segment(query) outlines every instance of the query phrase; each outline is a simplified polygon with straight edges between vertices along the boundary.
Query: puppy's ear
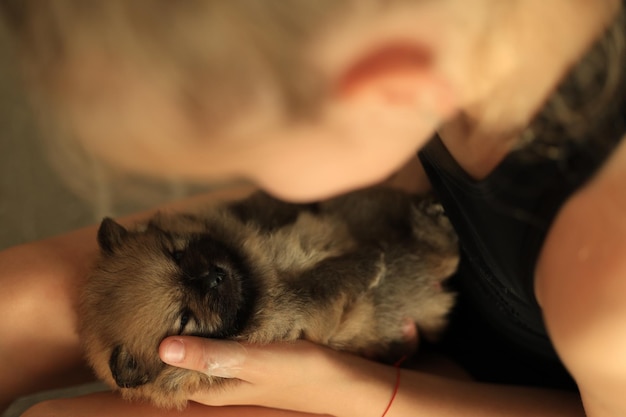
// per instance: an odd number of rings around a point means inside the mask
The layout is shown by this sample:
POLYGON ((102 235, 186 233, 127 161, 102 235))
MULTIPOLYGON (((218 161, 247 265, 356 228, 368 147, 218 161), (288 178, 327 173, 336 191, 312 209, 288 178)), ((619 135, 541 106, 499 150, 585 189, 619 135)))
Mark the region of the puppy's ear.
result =
POLYGON ((124 238, 129 232, 121 225, 117 223, 112 219, 107 217, 101 223, 97 235, 97 240, 100 247, 103 252, 112 255, 116 247, 120 246, 124 238))
POLYGON ((151 366, 138 362, 136 359, 129 351, 120 344, 113 349, 109 362, 109 366, 113 377, 117 385, 121 388, 134 388, 143 385, 152 381, 158 374, 163 365, 162 363, 158 364, 155 369, 147 369, 151 366))

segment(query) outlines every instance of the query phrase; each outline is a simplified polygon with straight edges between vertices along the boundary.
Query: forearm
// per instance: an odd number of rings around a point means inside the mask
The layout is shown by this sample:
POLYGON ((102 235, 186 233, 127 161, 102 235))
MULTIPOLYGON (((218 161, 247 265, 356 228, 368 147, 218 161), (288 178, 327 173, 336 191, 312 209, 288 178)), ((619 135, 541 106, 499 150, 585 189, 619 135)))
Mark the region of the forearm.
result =
MULTIPOLYGON (((560 391, 536 388, 478 383, 471 380, 453 378, 408 370, 402 370, 397 394, 388 413, 388 417, 412 416, 435 417, 490 417, 494 416, 521 417, 533 416, 542 417, 580 417, 585 415, 580 398, 576 394, 560 391)), ((381 416, 392 396, 396 379, 396 369, 380 365, 371 370, 372 379, 360 378, 354 382, 345 385, 346 390, 331 398, 336 404, 337 416, 381 416)))
POLYGON ((95 229, 85 229, 59 237, 22 245, 0 252, 0 279, 2 286, 0 293, 0 333, 2 337, 0 344, 0 397, 0 409, 5 407, 14 397, 38 390, 52 388, 85 380, 89 374, 82 366, 79 344, 75 331, 75 316, 73 306, 77 289, 87 270, 89 261, 95 252, 95 244, 88 244, 89 240, 95 239, 95 229))
POLYGON ((209 407, 196 403, 190 402, 187 408, 182 411, 158 409, 148 404, 126 401, 116 394, 109 392, 102 392, 74 398, 51 400, 37 404, 26 411, 21 417, 83 417, 87 416, 94 417, 186 417, 310 417, 314 415, 260 407, 248 406, 218 407, 209 407))
POLYGON ((585 416, 580 399, 576 394, 553 390, 514 386, 487 384, 443 378, 437 376, 407 372, 402 375, 401 389, 393 405, 394 415, 399 416, 406 416, 415 415, 445 417, 449 416, 478 417, 504 416, 511 417, 519 416, 554 417, 558 416, 563 417, 585 416))
MULTIPOLYGON (((398 394, 388 414, 389 417, 410 416, 438 417, 451 416, 479 416, 483 417, 498 416, 568 416, 585 416, 576 396, 545 390, 477 384, 469 381, 461 381, 412 372, 403 372, 398 394)), ((182 412, 157 409, 147 404, 129 402, 112 393, 98 393, 76 398, 47 401, 28 410, 22 417, 75 417, 89 415, 94 417, 123 416, 140 417, 144 416, 165 417, 175 416, 186 417, 210 416, 215 417, 247 416, 264 417, 303 417, 311 414, 247 406, 225 407, 208 407, 193 402, 182 412)), ((325 395, 326 403, 341 402, 341 406, 338 415, 353 416, 381 416, 393 391, 392 385, 386 386, 395 376, 395 369, 390 374, 374 383, 363 381, 369 387, 361 392, 348 392, 360 388, 359 384, 346 386, 347 390, 338 390, 325 395), (383 401, 373 406, 374 401, 383 401), (379 390, 383 386, 389 389, 379 390)))

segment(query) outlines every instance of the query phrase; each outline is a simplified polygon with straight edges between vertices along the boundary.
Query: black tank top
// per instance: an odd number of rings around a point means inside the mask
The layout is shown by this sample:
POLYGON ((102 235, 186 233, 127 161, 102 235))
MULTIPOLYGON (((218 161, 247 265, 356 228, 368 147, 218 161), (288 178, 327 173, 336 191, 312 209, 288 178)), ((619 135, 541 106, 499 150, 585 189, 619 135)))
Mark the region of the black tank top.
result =
MULTIPOLYGON (((533 290, 534 270, 539 253, 549 228, 563 203, 595 173, 626 131, 626 85, 623 74, 626 66, 622 52, 620 79, 609 94, 607 110, 584 122, 583 132, 572 133, 561 123, 551 122, 546 115, 553 101, 566 96, 571 97, 573 107, 584 106, 589 90, 577 95, 579 71, 575 68, 561 84, 555 95, 529 127, 529 132, 537 131, 537 136, 531 144, 509 154, 486 179, 477 182, 468 176, 452 157, 437 136, 418 154, 432 185, 459 236, 461 255, 459 270, 450 283, 460 293, 458 305, 451 318, 451 325, 443 344, 445 350, 479 380, 494 382, 565 388, 575 388, 575 384, 561 364, 548 337, 533 290), (543 136, 561 136, 557 145, 550 144, 543 136)), ((601 46, 602 38, 579 65, 586 65, 585 60, 598 60, 598 54, 604 53, 601 46)), ((605 36, 613 36, 617 25, 624 25, 621 15, 605 36)), ((609 77, 607 69, 599 66, 594 76, 609 77)))

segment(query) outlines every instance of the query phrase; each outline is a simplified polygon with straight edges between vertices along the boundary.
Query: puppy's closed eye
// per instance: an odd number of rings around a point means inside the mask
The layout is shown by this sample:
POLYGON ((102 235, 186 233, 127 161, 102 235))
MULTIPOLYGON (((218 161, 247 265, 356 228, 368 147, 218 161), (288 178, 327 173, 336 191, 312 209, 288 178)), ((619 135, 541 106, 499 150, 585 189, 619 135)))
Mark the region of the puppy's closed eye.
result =
POLYGON ((187 328, 194 324, 196 320, 193 314, 190 310, 184 310, 181 314, 179 318, 179 328, 178 333, 179 335, 184 333, 187 328))
POLYGON ((172 258, 177 265, 180 265, 182 259, 184 254, 184 251, 180 250, 172 250, 170 253, 171 258, 172 258))

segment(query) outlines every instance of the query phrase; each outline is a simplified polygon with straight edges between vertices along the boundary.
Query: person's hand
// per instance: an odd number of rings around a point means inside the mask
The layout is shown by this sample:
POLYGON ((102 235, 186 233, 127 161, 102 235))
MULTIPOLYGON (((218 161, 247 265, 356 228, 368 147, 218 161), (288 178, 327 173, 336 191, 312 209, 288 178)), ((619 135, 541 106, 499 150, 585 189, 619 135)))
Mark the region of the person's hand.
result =
MULTIPOLYGON (((335 351, 303 340, 291 343, 278 343, 262 346, 184 336, 173 336, 164 340, 160 347, 160 355, 163 361, 171 365, 206 373, 215 377, 232 378, 240 380, 228 388, 199 392, 189 399, 208 405, 254 405, 314 413, 341 415, 380 416, 389 400, 395 381, 396 371, 393 367, 384 365, 353 355, 335 351)), ((405 332, 407 350, 413 350, 417 344, 417 334, 415 327, 407 324, 405 332)))

